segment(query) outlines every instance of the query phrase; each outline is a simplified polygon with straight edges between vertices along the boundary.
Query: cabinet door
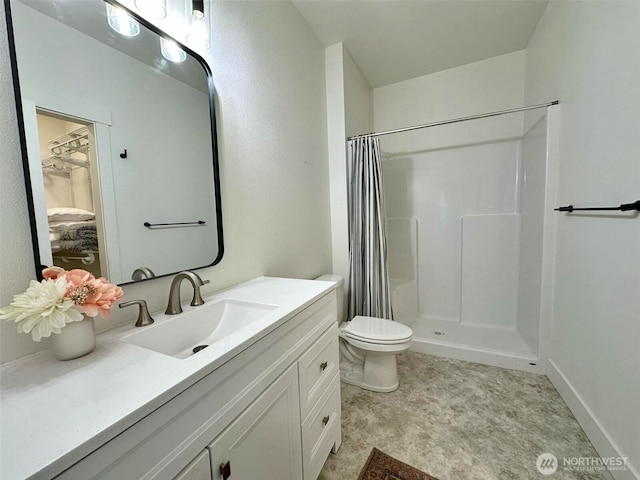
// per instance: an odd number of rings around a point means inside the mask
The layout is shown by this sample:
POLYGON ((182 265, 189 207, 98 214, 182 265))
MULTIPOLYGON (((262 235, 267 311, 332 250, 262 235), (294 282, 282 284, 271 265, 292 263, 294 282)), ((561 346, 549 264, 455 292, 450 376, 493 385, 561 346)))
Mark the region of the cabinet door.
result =
POLYGON ((208 447, 211 459, 211 467, 214 480, 220 480, 228 478, 232 480, 300 480, 302 476, 300 416, 297 367, 295 363, 268 388, 220 435, 208 447))
POLYGON ((211 480, 211 466, 208 451, 206 450, 202 452, 181 471, 173 480, 211 480))

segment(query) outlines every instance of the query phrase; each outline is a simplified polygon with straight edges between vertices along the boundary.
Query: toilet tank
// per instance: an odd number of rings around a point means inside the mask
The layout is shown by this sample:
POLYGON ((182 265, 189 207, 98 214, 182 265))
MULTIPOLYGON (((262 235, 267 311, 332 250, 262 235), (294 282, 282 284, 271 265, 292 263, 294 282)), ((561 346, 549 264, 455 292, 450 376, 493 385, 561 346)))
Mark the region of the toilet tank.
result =
POLYGON ((337 283, 336 294, 337 292, 337 309, 338 323, 341 323, 344 319, 344 280, 342 276, 333 274, 326 274, 315 279, 317 280, 331 282, 337 283))

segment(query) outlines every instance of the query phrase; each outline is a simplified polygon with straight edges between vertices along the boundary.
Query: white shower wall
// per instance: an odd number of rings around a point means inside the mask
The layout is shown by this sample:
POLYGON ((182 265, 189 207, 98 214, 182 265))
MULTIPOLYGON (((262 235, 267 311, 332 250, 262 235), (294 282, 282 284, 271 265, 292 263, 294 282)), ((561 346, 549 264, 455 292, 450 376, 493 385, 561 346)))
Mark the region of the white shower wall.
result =
MULTIPOLYGON (((412 217, 418 220, 418 240, 419 315, 435 320, 459 321, 461 316, 461 295, 463 271, 461 257, 463 236, 462 231, 462 218, 477 215, 513 215, 517 208, 517 176, 521 142, 516 140, 441 150, 414 153, 409 156, 386 156, 383 163, 387 217, 392 218, 412 217)), ((490 243, 485 246, 477 245, 481 250, 491 248, 491 236, 484 235, 478 230, 483 228, 483 223, 495 223, 495 218, 487 216, 468 220, 468 243, 483 238, 490 243)), ((480 253, 469 248, 467 254, 473 257, 480 253)), ((471 323, 475 320, 469 316, 464 320, 471 323)), ((469 277, 481 274, 469 271, 469 277)), ((385 152, 385 139, 380 145, 385 152)), ((515 318, 511 324, 515 328, 515 318)))
POLYGON ((464 326, 487 329, 514 330, 517 317, 518 293, 518 215, 513 214, 467 215, 462 216, 462 247, 460 257, 461 276, 460 303, 460 323, 464 326))
POLYGON ((522 140, 523 148, 519 186, 521 191, 519 211, 520 213, 519 266, 517 320, 517 330, 534 353, 539 350, 539 338, 540 332, 542 268, 545 194, 547 179, 547 117, 543 116, 527 133, 522 140))
POLYGON ((394 320, 409 324, 414 323, 418 317, 418 254, 418 229, 417 218, 386 218, 386 231, 389 281, 392 294, 391 302, 392 302, 394 320))
MULTIPOLYGON (((547 125, 545 117, 521 138, 440 149, 395 153, 384 148, 397 148, 398 139, 390 146, 382 139, 384 184, 388 223, 389 270, 394 293, 398 283, 392 272, 410 270, 405 266, 399 269, 397 263, 406 263, 408 249, 397 238, 402 219, 412 219, 416 226, 417 250, 415 254, 417 281, 417 298, 414 318, 395 318, 413 326, 415 350, 537 372, 544 367, 538 363, 544 215, 547 151, 547 125)), ((413 311, 408 298, 395 293, 393 309, 404 313, 413 311)), ((428 131, 416 131, 405 135, 426 135, 428 131)))

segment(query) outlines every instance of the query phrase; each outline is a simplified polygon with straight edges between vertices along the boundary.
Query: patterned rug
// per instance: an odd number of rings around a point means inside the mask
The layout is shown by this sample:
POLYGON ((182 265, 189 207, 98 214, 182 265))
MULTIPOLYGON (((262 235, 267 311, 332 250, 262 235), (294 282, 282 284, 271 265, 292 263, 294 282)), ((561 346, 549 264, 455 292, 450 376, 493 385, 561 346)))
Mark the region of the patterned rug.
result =
POLYGON ((376 448, 374 447, 357 480, 437 480, 436 478, 429 475, 384 453, 376 448))

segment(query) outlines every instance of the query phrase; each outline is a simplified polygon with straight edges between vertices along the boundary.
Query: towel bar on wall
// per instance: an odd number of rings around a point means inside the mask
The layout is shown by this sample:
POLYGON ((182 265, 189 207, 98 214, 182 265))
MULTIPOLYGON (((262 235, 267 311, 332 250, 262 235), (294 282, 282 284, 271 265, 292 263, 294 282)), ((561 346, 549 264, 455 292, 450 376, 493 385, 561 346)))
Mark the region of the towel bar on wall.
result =
POLYGON ((553 210, 563 212, 584 211, 629 211, 633 210, 640 211, 640 200, 632 203, 622 204, 617 207, 584 207, 578 208, 570 205, 563 207, 556 208, 553 210))
POLYGON ((191 222, 184 222, 162 223, 154 223, 144 222, 144 226, 148 228, 158 227, 171 226, 188 226, 205 225, 206 223, 205 221, 201 220, 197 221, 191 222))

